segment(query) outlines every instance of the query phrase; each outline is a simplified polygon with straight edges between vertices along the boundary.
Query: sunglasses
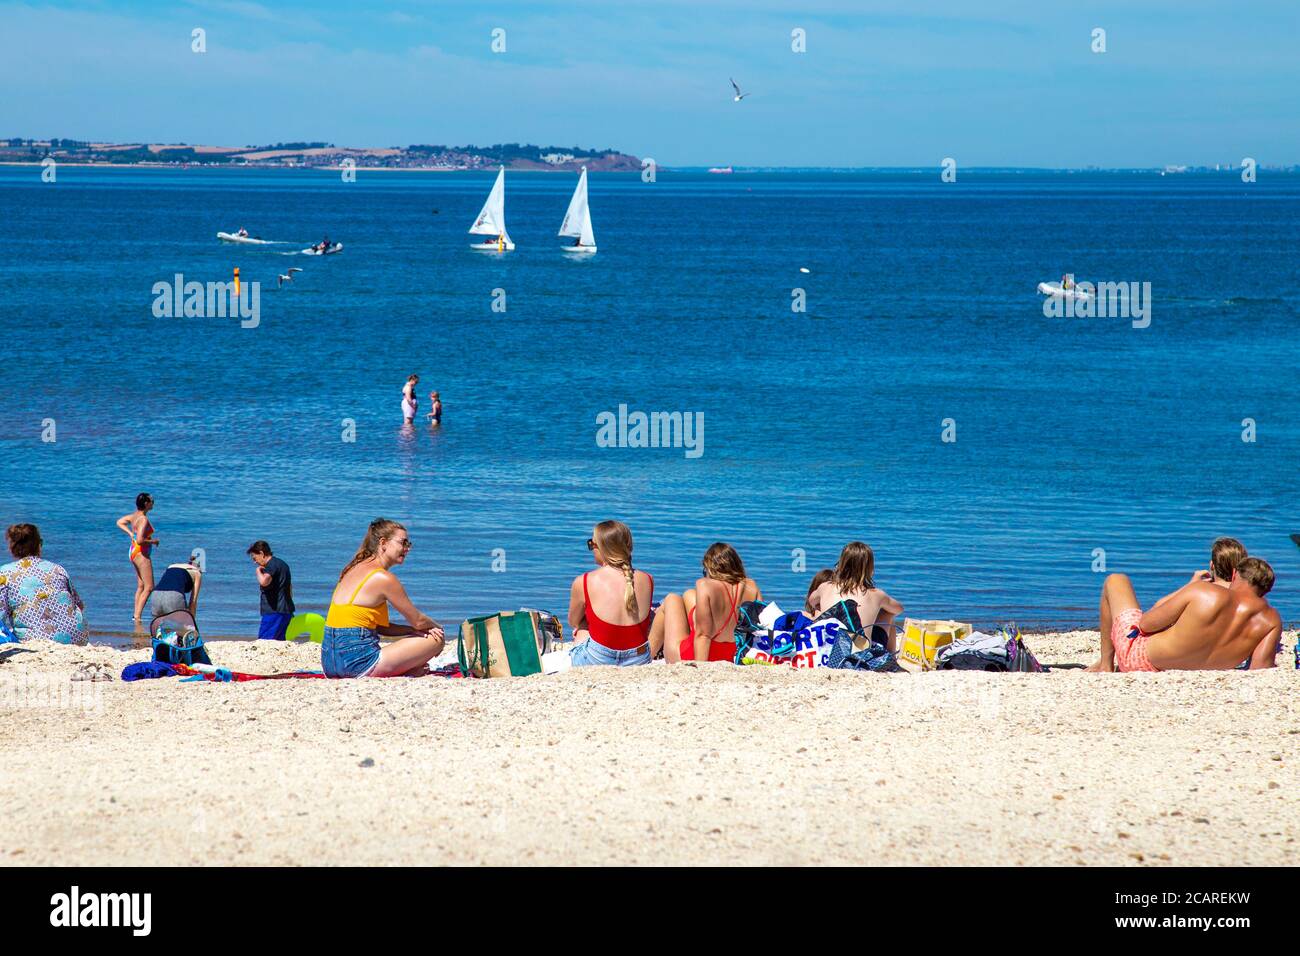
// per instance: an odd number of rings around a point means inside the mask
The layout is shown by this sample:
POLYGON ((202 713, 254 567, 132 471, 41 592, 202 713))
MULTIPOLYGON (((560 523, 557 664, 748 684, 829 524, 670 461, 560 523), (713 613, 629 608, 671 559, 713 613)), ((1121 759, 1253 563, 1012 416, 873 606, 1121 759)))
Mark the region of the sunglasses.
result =
POLYGON ((589 551, 593 551, 597 548, 594 539, 588 538, 586 544, 589 551))
POLYGON ((409 538, 405 538, 397 541, 398 546, 404 549, 409 549, 412 547, 412 543, 409 538))

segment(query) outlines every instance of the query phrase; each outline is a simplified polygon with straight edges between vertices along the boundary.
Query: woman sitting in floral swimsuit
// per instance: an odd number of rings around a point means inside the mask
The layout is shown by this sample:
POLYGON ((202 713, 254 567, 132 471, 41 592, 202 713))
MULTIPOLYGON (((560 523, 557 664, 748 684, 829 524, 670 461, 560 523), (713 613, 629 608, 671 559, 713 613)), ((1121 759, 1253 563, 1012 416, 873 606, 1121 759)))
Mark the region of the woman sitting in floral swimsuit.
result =
POLYGON ((16 524, 6 530, 5 539, 11 553, 16 560, 0 566, 0 629, 15 633, 19 640, 41 638, 67 644, 87 644, 88 632, 83 615, 84 605, 72 586, 64 568, 41 557, 42 542, 37 526, 30 524, 16 524))

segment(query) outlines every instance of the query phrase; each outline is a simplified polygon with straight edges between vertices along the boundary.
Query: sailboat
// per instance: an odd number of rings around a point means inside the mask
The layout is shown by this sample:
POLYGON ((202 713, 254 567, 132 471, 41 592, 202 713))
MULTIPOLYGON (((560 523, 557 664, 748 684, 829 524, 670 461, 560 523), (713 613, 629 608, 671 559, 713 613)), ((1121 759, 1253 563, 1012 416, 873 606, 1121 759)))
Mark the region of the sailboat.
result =
POLYGON ((469 232, 474 235, 493 236, 493 240, 470 244, 472 250, 501 252, 514 250, 515 246, 508 235, 505 224, 504 203, 504 166, 501 166, 493 187, 484 205, 469 232))
POLYGON ((595 253, 597 249, 594 238, 588 202, 587 179, 587 169, 583 167, 576 187, 558 235, 575 238, 576 242, 562 247, 563 251, 574 253, 595 253))

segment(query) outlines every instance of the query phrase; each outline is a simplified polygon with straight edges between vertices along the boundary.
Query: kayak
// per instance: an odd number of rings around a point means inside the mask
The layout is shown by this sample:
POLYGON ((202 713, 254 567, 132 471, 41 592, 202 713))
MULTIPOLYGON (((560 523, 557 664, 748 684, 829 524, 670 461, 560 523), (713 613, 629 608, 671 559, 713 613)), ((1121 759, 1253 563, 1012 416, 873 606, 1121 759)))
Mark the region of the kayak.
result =
POLYGON ((217 232, 217 237, 221 242, 259 245, 260 244, 272 244, 274 242, 248 236, 240 236, 236 234, 223 232, 217 232))
POLYGON ((301 250, 301 253, 307 255, 324 255, 337 253, 342 251, 343 245, 340 241, 330 245, 326 250, 322 251, 314 247, 301 250))
POLYGON ((1037 287, 1037 292, 1054 297, 1070 300, 1085 300, 1093 298, 1093 293, 1081 290, 1076 287, 1067 290, 1058 282, 1040 282, 1037 287))

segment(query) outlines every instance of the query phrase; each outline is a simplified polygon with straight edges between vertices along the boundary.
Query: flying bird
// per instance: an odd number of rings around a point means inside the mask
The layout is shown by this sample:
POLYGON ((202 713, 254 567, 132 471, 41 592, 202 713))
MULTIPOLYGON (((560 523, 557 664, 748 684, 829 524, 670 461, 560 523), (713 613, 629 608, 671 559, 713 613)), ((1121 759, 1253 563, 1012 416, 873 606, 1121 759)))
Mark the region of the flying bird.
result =
POLYGON ((278 279, 277 288, 282 287, 284 283, 293 281, 293 273, 303 271, 303 269, 298 267, 290 267, 288 270, 288 274, 279 274, 278 279))
POLYGON ((739 102, 750 94, 748 93, 742 93, 734 78, 731 78, 730 81, 735 91, 735 95, 733 99, 734 102, 739 102))

